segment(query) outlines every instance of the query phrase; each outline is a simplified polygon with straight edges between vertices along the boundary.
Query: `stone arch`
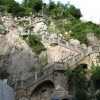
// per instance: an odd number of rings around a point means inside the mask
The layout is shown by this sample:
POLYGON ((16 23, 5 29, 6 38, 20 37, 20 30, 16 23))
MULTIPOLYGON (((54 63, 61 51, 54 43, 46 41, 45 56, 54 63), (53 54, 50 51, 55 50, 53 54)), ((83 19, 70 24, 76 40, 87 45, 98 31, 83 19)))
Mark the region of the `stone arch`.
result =
POLYGON ((47 80, 37 85, 33 91, 32 90, 31 97, 32 99, 30 100, 42 100, 40 99, 45 100, 51 100, 53 94, 54 86, 53 82, 49 80, 47 80))

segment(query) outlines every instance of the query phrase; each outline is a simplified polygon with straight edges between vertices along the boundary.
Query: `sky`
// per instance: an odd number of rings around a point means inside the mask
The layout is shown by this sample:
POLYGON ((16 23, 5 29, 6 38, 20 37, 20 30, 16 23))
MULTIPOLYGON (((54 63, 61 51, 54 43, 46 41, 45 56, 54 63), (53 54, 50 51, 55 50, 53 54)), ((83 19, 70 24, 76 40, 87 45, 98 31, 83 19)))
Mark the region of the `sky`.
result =
MULTIPOLYGON (((80 9, 83 16, 81 19, 88 21, 93 21, 91 22, 98 23, 99 25, 100 21, 100 11, 99 13, 100 9, 100 0, 59 0, 60 1, 65 4, 65 3, 70 2, 70 4, 72 4, 76 7, 80 9)), ((43 2, 47 3, 50 1, 48 0, 43 0, 43 2)), ((20 2, 23 0, 17 0, 16 1, 20 2)), ((58 0, 51 0, 57 2, 58 0)))

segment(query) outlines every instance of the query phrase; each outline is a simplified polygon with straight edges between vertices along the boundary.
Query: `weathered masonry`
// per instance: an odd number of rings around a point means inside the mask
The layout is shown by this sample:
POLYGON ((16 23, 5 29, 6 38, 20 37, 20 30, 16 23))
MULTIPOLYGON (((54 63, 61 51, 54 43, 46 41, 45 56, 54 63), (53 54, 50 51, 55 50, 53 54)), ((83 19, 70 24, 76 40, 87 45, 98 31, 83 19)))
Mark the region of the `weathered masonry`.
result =
POLYGON ((68 61, 62 62, 56 62, 47 68, 36 75, 32 76, 34 77, 29 78, 26 80, 20 80, 16 82, 13 86, 14 87, 17 100, 19 100, 23 98, 27 98, 29 100, 51 100, 53 96, 54 97, 58 97, 59 99, 60 100, 70 100, 72 97, 73 96, 69 94, 68 87, 68 80, 66 76, 65 77, 64 73, 69 67, 71 68, 75 68, 76 63, 77 64, 81 64, 86 65, 88 66, 93 64, 92 63, 91 58, 90 59, 91 54, 96 53, 100 53, 100 46, 92 46, 94 47, 89 47, 77 55, 72 57, 73 58, 66 60, 68 61))

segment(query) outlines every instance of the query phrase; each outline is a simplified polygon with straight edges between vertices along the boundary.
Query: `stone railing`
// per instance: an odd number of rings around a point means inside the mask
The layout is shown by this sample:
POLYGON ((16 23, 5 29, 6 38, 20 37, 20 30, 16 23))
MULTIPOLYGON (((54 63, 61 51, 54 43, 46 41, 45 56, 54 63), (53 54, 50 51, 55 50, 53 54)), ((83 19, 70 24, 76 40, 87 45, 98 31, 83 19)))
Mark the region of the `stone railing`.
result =
POLYGON ((15 21, 21 21, 25 20, 30 21, 30 17, 21 17, 23 18, 19 17, 15 17, 15 21))
POLYGON ((37 78, 35 74, 34 73, 33 77, 29 78, 26 80, 17 81, 14 87, 16 88, 14 89, 24 89, 32 85, 41 80, 50 75, 55 71, 53 70, 67 70, 68 68, 68 67, 72 66, 83 59, 87 56, 92 53, 96 53, 100 52, 100 46, 93 46, 91 47, 92 46, 88 47, 88 48, 84 50, 80 53, 78 55, 74 56, 71 58, 64 62, 56 62, 53 64, 49 66, 49 67, 37 74, 37 78))
POLYGON ((37 20, 33 20, 35 21, 31 24, 37 24, 35 23, 43 22, 47 24, 45 20, 46 19, 38 18, 37 20))
POLYGON ((45 69, 39 73, 35 74, 31 77, 26 80, 20 80, 16 82, 17 83, 10 85, 13 87, 14 87, 15 90, 20 89, 26 89, 27 87, 32 85, 41 80, 50 75, 54 72, 54 65, 50 66, 49 68, 45 69))
POLYGON ((85 49, 80 46, 75 45, 64 40, 59 38, 51 38, 48 36, 44 36, 42 37, 43 41, 50 43, 52 45, 53 44, 57 44, 65 47, 75 51, 77 52, 81 52, 85 50, 85 49))
MULTIPOLYGON (((85 49, 80 46, 75 45, 64 40, 59 38, 50 38, 49 36, 45 36, 45 34, 42 38, 42 40, 51 44, 51 45, 54 44, 58 44, 67 48, 73 50, 77 52, 80 52, 84 50, 85 49)), ((22 18, 18 17, 20 18, 15 17, 15 20, 18 21, 26 20, 30 21, 32 19, 29 17, 24 17, 22 18)), ((46 23, 46 22, 43 18, 39 18, 33 21, 35 22, 31 24, 33 24, 33 25, 37 23, 42 22, 46 23)), ((24 33, 20 33, 20 35, 28 35, 31 33, 29 32, 22 32, 24 33)))
POLYGON ((46 19, 40 18, 36 19, 36 20, 32 18, 34 17, 30 18, 32 17, 21 17, 23 18, 19 17, 20 18, 16 17, 15 16, 15 21, 19 21, 17 22, 25 20, 30 22, 33 21, 32 25, 33 24, 37 24, 35 23, 43 22, 47 24, 45 20, 46 19), (33 19, 33 20, 32 21, 32 19, 33 19))

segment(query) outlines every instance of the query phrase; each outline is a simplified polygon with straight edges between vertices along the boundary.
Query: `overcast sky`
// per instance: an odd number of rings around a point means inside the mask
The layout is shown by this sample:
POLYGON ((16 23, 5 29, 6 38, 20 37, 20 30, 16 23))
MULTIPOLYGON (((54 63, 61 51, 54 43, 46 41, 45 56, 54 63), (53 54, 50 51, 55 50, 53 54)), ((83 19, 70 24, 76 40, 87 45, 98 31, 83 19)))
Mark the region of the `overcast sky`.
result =
MULTIPOLYGON (((79 7, 83 15, 82 19, 89 21, 94 21, 92 22, 100 23, 100 11, 99 13, 100 9, 100 0, 59 0, 60 1, 65 4, 66 3, 69 1, 71 5, 72 4, 75 5, 78 9, 79 7)), ((47 3, 50 1, 48 0, 42 0, 47 3)), ((15 0, 20 2, 23 0, 15 0)), ((57 2, 58 0, 51 0, 57 2)))

